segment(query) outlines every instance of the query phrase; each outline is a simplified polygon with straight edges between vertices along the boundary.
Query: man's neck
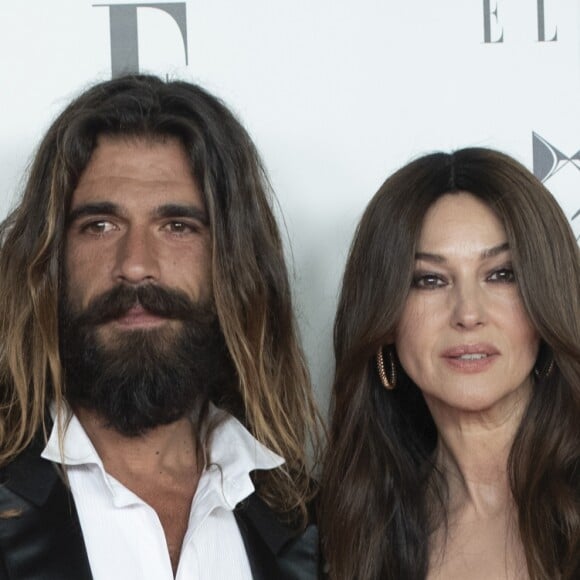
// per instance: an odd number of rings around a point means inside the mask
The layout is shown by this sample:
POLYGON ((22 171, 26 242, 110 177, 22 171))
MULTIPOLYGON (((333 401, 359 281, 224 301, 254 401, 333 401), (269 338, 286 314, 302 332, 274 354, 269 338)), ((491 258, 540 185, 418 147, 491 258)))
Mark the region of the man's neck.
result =
POLYGON ((197 445, 192 424, 189 418, 185 417, 167 425, 158 426, 141 435, 132 437, 126 436, 111 428, 99 414, 83 408, 76 408, 75 413, 100 457, 107 472, 115 477, 120 473, 128 477, 153 474, 180 477, 185 473, 191 474, 199 471, 197 452, 197 445))

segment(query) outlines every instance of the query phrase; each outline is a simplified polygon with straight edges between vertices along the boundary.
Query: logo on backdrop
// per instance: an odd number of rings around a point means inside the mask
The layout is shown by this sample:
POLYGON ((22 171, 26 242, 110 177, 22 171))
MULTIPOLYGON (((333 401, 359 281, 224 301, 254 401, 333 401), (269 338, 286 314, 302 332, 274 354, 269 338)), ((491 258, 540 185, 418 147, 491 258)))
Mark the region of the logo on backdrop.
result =
MULTIPOLYGON (((532 132, 533 150, 533 171, 535 176, 543 182, 548 180, 566 166, 571 165, 580 171, 580 148, 576 153, 571 156, 565 154, 537 133, 532 132)), ((571 219, 580 221, 580 209, 574 213, 571 219)))
MULTIPOLYGON (((498 13, 499 9, 500 0, 483 0, 484 43, 493 44, 504 42, 504 31, 500 16, 498 13)), ((549 32, 546 31, 546 12, 545 8, 546 0, 536 0, 537 5, 536 9, 537 15, 537 38, 538 42, 552 42, 558 40, 557 26, 549 32)))
POLYGON ((109 7, 109 12, 112 78, 115 78, 130 73, 139 72, 138 26, 137 13, 138 8, 151 8, 160 10, 171 16, 178 26, 184 45, 185 61, 188 65, 188 51, 186 17, 186 2, 164 3, 148 3, 106 4, 94 4, 93 7, 109 7))
POLYGON ((537 133, 532 132, 533 146, 533 169, 535 176, 543 182, 546 181, 568 164, 573 164, 580 172, 580 150, 571 156, 567 156, 537 133))

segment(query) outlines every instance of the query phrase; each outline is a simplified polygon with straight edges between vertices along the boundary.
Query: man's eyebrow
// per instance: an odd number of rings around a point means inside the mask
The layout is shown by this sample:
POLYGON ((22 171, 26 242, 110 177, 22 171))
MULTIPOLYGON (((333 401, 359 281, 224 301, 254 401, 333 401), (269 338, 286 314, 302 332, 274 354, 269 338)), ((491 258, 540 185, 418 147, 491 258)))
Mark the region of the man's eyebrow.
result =
POLYGON ((209 222, 207 214, 204 209, 194 205, 170 204, 165 204, 155 209, 154 215, 159 218, 189 218, 197 220, 204 225, 208 225, 209 222))
MULTIPOLYGON (((164 204, 154 210, 153 215, 158 218, 189 218, 199 220, 203 225, 208 225, 208 218, 206 212, 202 209, 193 205, 171 204, 164 204)), ((110 202, 95 202, 81 205, 70 211, 66 222, 72 223, 82 217, 98 215, 113 216, 120 215, 122 212, 118 205, 110 202)))
POLYGON ((88 203, 79 206, 70 211, 67 217, 67 222, 71 223, 82 217, 98 215, 116 215, 119 213, 119 209, 117 205, 109 202, 97 202, 93 203, 88 203))
MULTIPOLYGON (((506 242, 484 250, 480 254, 482 260, 494 257, 509 250, 509 244, 506 242)), ((415 259, 439 264, 446 263, 447 259, 442 255, 426 252, 417 252, 415 255, 415 259)))

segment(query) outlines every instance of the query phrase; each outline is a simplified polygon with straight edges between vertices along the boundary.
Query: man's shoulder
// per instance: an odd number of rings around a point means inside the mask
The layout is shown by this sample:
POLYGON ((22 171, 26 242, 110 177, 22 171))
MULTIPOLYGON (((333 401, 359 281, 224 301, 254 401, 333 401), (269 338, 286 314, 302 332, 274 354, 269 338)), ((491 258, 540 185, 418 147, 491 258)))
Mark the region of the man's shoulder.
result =
POLYGON ((91 576, 83 538, 72 496, 52 463, 41 458, 39 446, 33 443, 28 449, 0 469, 0 579, 43 579, 66 580, 72 578, 80 580, 90 580, 91 576))
POLYGON ((52 463, 41 458, 40 454, 43 448, 42 437, 36 436, 27 448, 9 462, 0 467, 0 497, 7 501, 14 497, 19 497, 35 505, 42 505, 47 499, 59 477, 57 472, 52 463))
POLYGON ((311 520, 305 528, 291 525, 265 503, 255 492, 236 508, 235 514, 251 565, 255 579, 276 578, 282 580, 312 580, 319 577, 319 547, 318 530, 315 522, 311 520))

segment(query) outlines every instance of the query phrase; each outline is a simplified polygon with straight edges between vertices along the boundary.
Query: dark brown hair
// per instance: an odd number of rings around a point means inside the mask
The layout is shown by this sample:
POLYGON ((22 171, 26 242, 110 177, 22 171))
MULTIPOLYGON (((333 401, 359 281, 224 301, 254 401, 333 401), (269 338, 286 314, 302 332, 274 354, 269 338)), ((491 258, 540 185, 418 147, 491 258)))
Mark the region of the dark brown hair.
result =
POLYGON ((444 477, 433 466, 438 431, 419 389, 403 372, 396 389, 388 392, 381 385, 376 368, 375 352, 393 336, 411 286, 417 241, 427 209, 445 193, 468 191, 494 210, 505 227, 519 289, 528 315, 542 339, 540 368, 553 358, 555 365, 549 377, 535 382, 533 393, 512 446, 508 468, 529 575, 533 580, 580 579, 580 269, 579 250, 566 217, 550 193, 527 169, 506 155, 488 149, 464 149, 451 154, 436 153, 417 159, 388 178, 368 206, 357 229, 346 267, 334 330, 336 372, 334 380, 330 440, 322 481, 321 532, 332 579, 417 580, 427 577, 433 511, 446 518, 446 489, 444 477))
POLYGON ((243 127, 219 100, 188 82, 165 82, 153 76, 135 75, 101 83, 84 92, 52 123, 35 156, 21 203, 0 226, 0 463, 5 463, 23 450, 42 426, 48 401, 62 402, 63 388, 58 346, 58 322, 57 309, 65 223, 72 194, 101 134, 153 139, 172 137, 180 139, 191 161, 192 172, 203 193, 210 221, 212 245, 212 283, 217 314, 237 375, 235 392, 217 403, 236 415, 262 443, 285 458, 285 465, 256 477, 258 491, 277 511, 305 515, 310 488, 305 447, 311 437, 316 445, 318 422, 307 369, 298 340, 281 240, 271 207, 271 191, 256 149, 243 127))

